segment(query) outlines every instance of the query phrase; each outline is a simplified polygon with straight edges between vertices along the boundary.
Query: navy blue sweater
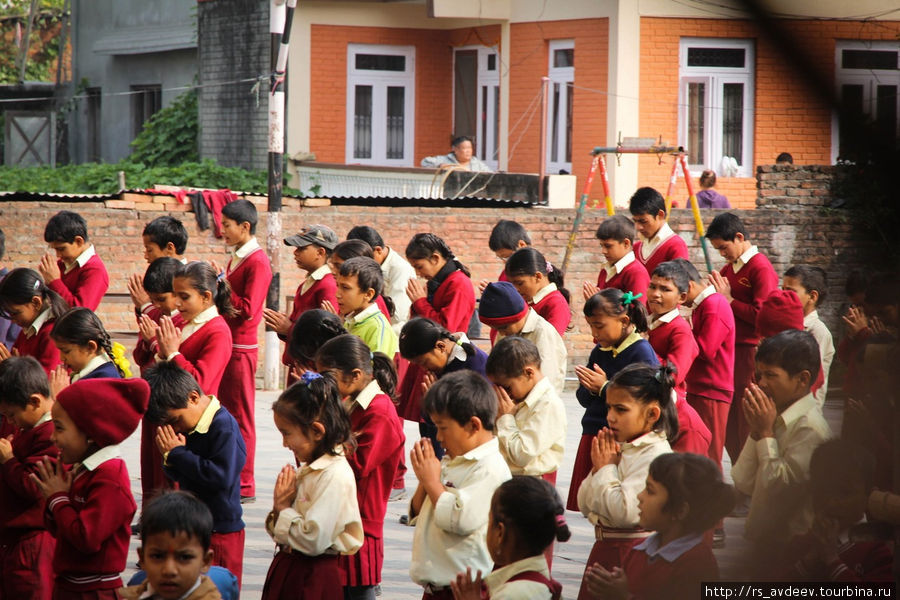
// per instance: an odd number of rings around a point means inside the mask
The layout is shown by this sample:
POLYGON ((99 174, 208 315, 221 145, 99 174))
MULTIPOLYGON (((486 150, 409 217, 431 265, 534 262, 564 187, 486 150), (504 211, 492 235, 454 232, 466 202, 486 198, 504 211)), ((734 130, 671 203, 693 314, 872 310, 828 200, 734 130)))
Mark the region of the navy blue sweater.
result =
POLYGON ((223 533, 238 531, 244 528, 240 498, 240 474, 246 459, 246 449, 236 421, 225 408, 221 407, 215 414, 207 433, 203 434, 196 432, 187 436, 186 446, 178 446, 169 452, 164 468, 165 474, 178 483, 181 489, 194 493, 212 511, 214 532, 223 533))
POLYGON ((466 370, 472 370, 486 378, 485 368, 488 356, 485 352, 473 345, 472 346, 475 350, 475 354, 466 358, 464 362, 457 359, 450 360, 442 373, 442 375, 457 371, 466 370))
POLYGON ((106 362, 93 370, 80 379, 110 378, 122 378, 114 362, 106 362))
MULTIPOLYGON (((602 350, 599 344, 592 350, 586 365, 590 370, 595 363, 606 373, 608 380, 612 380, 616 373, 631 363, 644 363, 654 367, 659 367, 658 359, 653 349, 647 340, 641 339, 630 345, 614 357, 611 350, 602 350)), ((599 430, 607 425, 607 406, 605 401, 606 387, 597 395, 593 394, 580 384, 576 392, 576 397, 579 402, 586 410, 582 423, 583 435, 595 436, 599 430)))

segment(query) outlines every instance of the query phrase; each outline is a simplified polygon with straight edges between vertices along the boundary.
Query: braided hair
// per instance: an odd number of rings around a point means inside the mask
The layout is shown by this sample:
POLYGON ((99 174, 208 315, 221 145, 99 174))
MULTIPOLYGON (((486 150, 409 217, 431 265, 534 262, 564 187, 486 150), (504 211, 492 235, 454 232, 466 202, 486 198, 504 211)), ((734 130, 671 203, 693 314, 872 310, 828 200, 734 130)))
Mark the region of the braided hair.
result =
POLYGON ((51 339, 78 346, 84 347, 93 341, 96 345, 99 351, 104 351, 113 362, 122 377, 126 378, 130 376, 130 363, 124 355, 124 348, 119 344, 114 344, 98 316, 88 308, 82 307, 74 307, 58 318, 51 333, 51 339), (120 348, 118 352, 116 346, 120 348))

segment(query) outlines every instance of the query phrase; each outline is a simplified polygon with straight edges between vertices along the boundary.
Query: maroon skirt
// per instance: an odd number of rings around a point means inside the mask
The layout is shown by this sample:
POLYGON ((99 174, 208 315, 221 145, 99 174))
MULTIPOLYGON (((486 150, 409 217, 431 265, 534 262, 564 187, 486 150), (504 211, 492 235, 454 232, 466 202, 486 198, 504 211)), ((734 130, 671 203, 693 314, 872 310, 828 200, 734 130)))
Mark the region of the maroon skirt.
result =
POLYGON ((590 473, 592 468, 592 463, 590 454, 592 438, 596 436, 586 435, 582 435, 576 454, 566 507, 568 510, 579 511, 577 499, 577 495, 581 484, 590 473))
POLYGON ((343 589, 337 555, 322 555, 311 557, 298 552, 279 551, 275 556, 267 574, 262 595, 262 600, 298 600, 306 598, 312 600, 343 600, 343 589))

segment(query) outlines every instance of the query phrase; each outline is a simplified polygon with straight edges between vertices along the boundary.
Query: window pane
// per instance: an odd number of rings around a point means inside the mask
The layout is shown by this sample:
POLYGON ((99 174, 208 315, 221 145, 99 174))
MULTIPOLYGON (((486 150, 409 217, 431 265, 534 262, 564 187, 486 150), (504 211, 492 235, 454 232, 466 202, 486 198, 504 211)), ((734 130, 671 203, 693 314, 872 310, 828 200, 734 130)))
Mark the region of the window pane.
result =
POLYGON ((477 141, 478 142, 477 151, 476 149, 477 155, 487 160, 488 156, 488 152, 486 146, 488 137, 487 133, 488 121, 488 86, 481 86, 481 106, 482 108, 480 118, 480 130, 477 141))
POLYGON ((401 86, 389 86, 387 89, 387 125, 386 158, 391 159, 404 159, 404 136, 405 88, 401 86))
POLYGON ((723 84, 723 155, 735 158, 739 165, 743 164, 742 156, 743 142, 743 97, 744 85, 739 83, 723 84))
POLYGON ((687 66, 693 67, 745 68, 745 49, 741 48, 720 48, 698 47, 688 47, 687 66))
POLYGON ((847 160, 855 160, 859 149, 862 148, 863 141, 860 134, 863 128, 859 126, 863 123, 864 108, 863 103, 863 85, 856 84, 852 85, 841 85, 841 99, 843 112, 841 116, 839 138, 839 158, 847 160))
POLYGON ((688 124, 687 147, 689 164, 705 164, 704 136, 705 124, 705 83, 688 83, 688 124))
POLYGON ((574 97, 572 84, 568 83, 566 88, 567 104, 567 110, 565 127, 566 129, 566 141, 565 162, 570 163, 572 159, 572 128, 573 106, 573 97, 574 97))
POLYGON ((487 57, 487 70, 492 71, 496 70, 496 64, 497 54, 488 54, 487 57))
POLYGON ((355 69, 362 70, 397 71, 402 72, 406 70, 405 60, 406 56, 371 54, 355 54, 355 69))
POLYGON ((558 49, 553 51, 553 67, 557 68, 574 67, 574 49, 570 48, 568 49, 558 49))
POLYGON ((356 85, 355 90, 354 119, 354 149, 353 158, 368 159, 372 157, 372 86, 366 86, 356 85))
POLYGON ((898 52, 893 50, 887 51, 861 50, 842 50, 842 68, 849 69, 859 69, 898 70, 898 52))
POLYGON ((499 86, 493 86, 494 93, 494 97, 492 121, 494 130, 493 141, 490 158, 494 160, 498 159, 499 122, 499 113, 500 99, 499 86))
POLYGON ((555 163, 558 159, 558 141, 559 137, 560 83, 553 83, 552 100, 551 125, 550 148, 551 152, 550 161, 555 163))
POLYGON ((878 85, 877 90, 876 123, 878 133, 884 136, 883 141, 889 143, 896 139, 897 129, 897 96, 898 90, 897 86, 889 85, 878 85))

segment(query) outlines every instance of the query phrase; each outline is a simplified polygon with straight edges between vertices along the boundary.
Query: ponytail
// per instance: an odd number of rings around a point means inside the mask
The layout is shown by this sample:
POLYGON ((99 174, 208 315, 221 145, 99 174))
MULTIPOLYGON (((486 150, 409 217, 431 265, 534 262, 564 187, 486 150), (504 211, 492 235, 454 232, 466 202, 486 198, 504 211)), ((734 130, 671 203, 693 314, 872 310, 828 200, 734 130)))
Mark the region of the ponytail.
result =
POLYGON ((564 272, 547 261, 543 254, 531 246, 518 249, 510 256, 506 263, 505 270, 507 277, 524 276, 533 276, 538 273, 542 274, 550 283, 554 283, 567 302, 570 303, 570 293, 564 286, 564 272))
POLYGON ((231 287, 224 274, 217 274, 209 263, 198 261, 192 261, 185 265, 181 265, 174 274, 174 278, 185 278, 190 282, 190 286, 202 294, 208 292, 213 296, 214 303, 220 315, 229 318, 237 316, 239 312, 231 302, 231 287))
POLYGON ((69 308, 65 300, 56 292, 46 285, 37 271, 29 268, 17 268, 8 272, 0 281, 0 307, 5 315, 11 305, 20 305, 30 303, 33 297, 38 296, 42 301, 42 311, 49 307, 51 316, 51 320, 56 319, 63 315, 69 308))
POLYGON ((674 404, 675 376, 676 370, 673 366, 664 366, 657 368, 641 363, 632 363, 624 368, 615 375, 609 384, 623 389, 640 404, 658 403, 660 407, 660 419, 653 425, 652 430, 659 433, 664 433, 670 442, 677 438, 679 431, 677 410, 674 404))
POLYGON ((214 301, 219 312, 222 316, 230 318, 237 316, 239 312, 232 302, 232 292, 230 284, 226 277, 220 273, 217 278, 216 290, 214 296, 214 301))
POLYGON ((474 345, 468 342, 463 342, 448 330, 439 324, 427 318, 417 317, 407 322, 402 328, 399 339, 399 348, 401 356, 408 360, 424 355, 434 349, 439 340, 445 339, 460 346, 465 352, 468 358, 474 356, 477 351, 474 345))
POLYGON ((456 268, 464 273, 467 277, 471 277, 471 273, 467 267, 457 259, 450 248, 443 239, 432 233, 416 233, 407 246, 405 252, 407 259, 414 259, 423 260, 429 258, 432 254, 437 253, 447 261, 455 264, 456 268))
POLYGON ((530 555, 541 555, 554 540, 564 542, 570 539, 571 533, 565 518, 565 509, 555 487, 541 478, 519 475, 506 481, 495 491, 491 505, 491 518, 496 522, 501 522, 516 532, 516 537, 530 555))
POLYGON ((395 396, 397 381, 397 374, 393 364, 393 360, 380 352, 372 353, 363 340, 357 336, 345 333, 329 340, 323 344, 316 354, 315 360, 317 364, 325 369, 335 369, 345 374, 350 374, 354 369, 359 369, 366 375, 375 379, 382 391, 391 398, 395 396))
POLYGON ((616 317, 626 314, 637 333, 642 333, 648 330, 646 309, 640 299, 642 295, 629 292, 623 292, 616 288, 605 288, 594 295, 586 301, 583 309, 585 316, 590 317, 598 313, 612 317, 616 317))

